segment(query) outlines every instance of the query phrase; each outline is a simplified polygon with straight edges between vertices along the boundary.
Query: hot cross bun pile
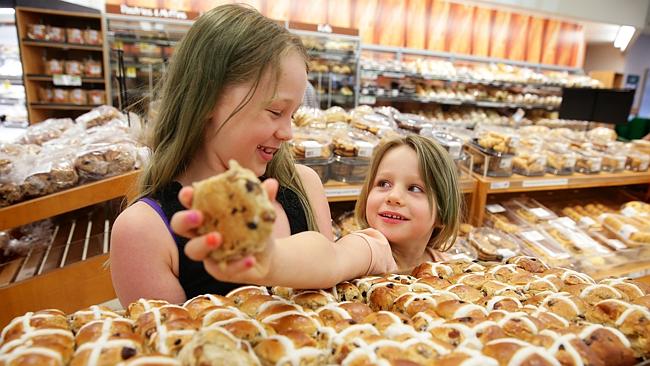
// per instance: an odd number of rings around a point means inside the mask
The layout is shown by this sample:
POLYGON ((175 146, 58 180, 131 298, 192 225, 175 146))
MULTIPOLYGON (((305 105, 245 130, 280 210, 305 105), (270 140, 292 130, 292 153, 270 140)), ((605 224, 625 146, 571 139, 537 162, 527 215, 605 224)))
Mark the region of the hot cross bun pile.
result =
POLYGON ((131 304, 123 314, 96 305, 67 316, 56 310, 43 310, 16 318, 2 330, 0 341, 0 365, 42 364, 47 365, 324 365, 520 365, 632 365, 650 356, 650 288, 627 278, 596 281, 584 274, 568 269, 549 267, 536 258, 517 256, 497 265, 462 260, 422 263, 409 275, 372 276, 344 282, 328 290, 296 290, 284 287, 243 286, 224 296, 202 294, 179 306, 156 300, 141 300, 131 304))

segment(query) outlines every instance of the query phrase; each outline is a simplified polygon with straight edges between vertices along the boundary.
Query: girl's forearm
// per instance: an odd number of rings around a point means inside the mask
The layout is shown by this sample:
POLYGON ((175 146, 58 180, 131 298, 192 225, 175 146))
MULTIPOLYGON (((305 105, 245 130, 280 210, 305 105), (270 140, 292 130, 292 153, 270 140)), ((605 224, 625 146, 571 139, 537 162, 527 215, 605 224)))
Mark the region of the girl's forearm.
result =
POLYGON ((371 252, 368 244, 361 236, 348 235, 335 244, 319 232, 305 232, 286 238, 277 240, 271 254, 269 272, 264 281, 263 285, 276 285, 302 289, 311 288, 329 288, 342 281, 362 276, 367 272, 371 259, 371 252))

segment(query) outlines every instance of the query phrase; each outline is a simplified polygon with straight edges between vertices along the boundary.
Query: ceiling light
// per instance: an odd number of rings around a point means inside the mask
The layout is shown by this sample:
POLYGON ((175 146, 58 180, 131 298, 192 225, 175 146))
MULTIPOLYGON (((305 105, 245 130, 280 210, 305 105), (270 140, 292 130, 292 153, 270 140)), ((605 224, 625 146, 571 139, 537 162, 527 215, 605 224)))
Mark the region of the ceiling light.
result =
POLYGON ((15 9, 13 8, 0 8, 0 15, 14 15, 15 13, 15 9))
POLYGON ((631 26, 620 26, 617 33, 614 43, 614 48, 618 48, 622 51, 624 51, 628 45, 635 32, 635 28, 631 26))

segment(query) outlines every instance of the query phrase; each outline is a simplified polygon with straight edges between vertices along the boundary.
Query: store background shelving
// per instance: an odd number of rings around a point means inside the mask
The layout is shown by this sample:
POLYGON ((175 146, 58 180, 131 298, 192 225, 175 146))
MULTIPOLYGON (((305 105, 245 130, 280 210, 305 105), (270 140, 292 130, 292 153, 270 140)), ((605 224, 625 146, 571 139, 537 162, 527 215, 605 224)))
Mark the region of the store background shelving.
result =
POLYGON ((16 19, 23 69, 27 107, 30 123, 36 123, 52 117, 75 117, 92 108, 93 104, 75 104, 42 102, 39 95, 40 88, 57 88, 68 89, 71 85, 86 90, 103 90, 106 96, 110 95, 110 87, 107 69, 108 61, 103 17, 99 11, 81 6, 59 2, 51 2, 38 8, 22 6, 16 6, 16 19), (102 78, 81 79, 81 85, 64 83, 59 85, 55 84, 54 79, 45 77, 45 59, 52 59, 71 60, 83 62, 87 59, 91 59, 102 64, 102 78), (81 29, 93 29, 100 32, 101 45, 89 45, 29 39, 28 34, 28 27, 33 24, 41 24, 65 28, 69 27, 81 29))
MULTIPOLYGON (((524 63, 492 58, 463 58, 458 55, 401 48, 379 47, 361 44, 358 36, 306 30, 285 22, 289 29, 304 38, 319 38, 325 42, 339 39, 355 43, 355 52, 346 52, 309 50, 310 56, 329 62, 348 64, 351 68, 351 74, 310 71, 309 78, 319 90, 326 91, 321 96, 321 108, 337 105, 352 107, 358 104, 386 104, 412 102, 422 105, 433 103, 445 106, 461 106, 500 109, 510 113, 515 109, 554 111, 555 107, 500 102, 406 97, 402 96, 364 100, 362 80, 377 78, 401 80, 409 78, 424 82, 440 82, 444 85, 464 85, 491 88, 537 88, 555 92, 559 90, 558 85, 534 83, 489 81, 426 75, 382 70, 361 69, 365 52, 389 53, 394 59, 410 56, 444 59, 453 62, 481 64, 500 63, 531 68, 536 71, 550 70, 580 73, 576 68, 524 63), (351 86, 354 95, 342 96, 335 92, 341 85, 351 86)), ((123 105, 131 104, 149 93, 164 70, 166 60, 171 55, 173 47, 191 25, 191 21, 166 20, 110 14, 106 16, 106 26, 102 25, 107 36, 103 47, 53 44, 41 42, 23 41, 26 52, 37 56, 44 53, 68 51, 79 54, 90 52, 103 53, 104 79, 82 78, 82 83, 104 84, 107 91, 113 90, 110 99, 114 105, 121 105, 115 82, 117 62, 116 49, 123 49, 129 98, 123 105)), ((23 313, 36 304, 57 307, 67 311, 115 298, 108 273, 103 265, 107 258, 108 228, 104 227, 101 251, 95 251, 94 256, 71 263, 66 263, 48 273, 26 270, 31 260, 38 260, 39 256, 31 256, 14 265, 13 269, 3 269, 12 284, 0 288, 0 298, 12 298, 11 313, 7 312, 2 317, 23 313), (65 302, 56 305, 44 300, 57 294, 65 294, 65 302), (72 280, 79 285, 72 288, 62 285, 72 280)), ((647 184, 650 180, 650 173, 625 173, 616 174, 580 175, 565 177, 547 176, 539 178, 527 178, 515 176, 508 178, 485 178, 472 173, 465 176, 461 182, 470 215, 477 224, 481 222, 485 206, 491 197, 508 194, 580 189, 605 185, 619 186, 647 184)), ((13 227, 43 218, 60 215, 127 195, 138 173, 134 172, 0 209, 0 229, 13 227)), ((358 195, 361 186, 332 182, 328 182, 324 188, 332 205, 340 203, 352 204, 358 195)), ((54 105, 31 102, 30 115, 48 116, 64 112, 75 114, 71 109, 86 110, 91 106, 54 105)), ((50 84, 52 79, 39 72, 30 71, 25 74, 25 82, 30 85, 50 84)), ((610 274, 622 275, 650 268, 650 263, 635 263, 628 268, 624 268, 615 273, 600 273, 598 277, 610 274)), ((68 245, 73 234, 61 233, 68 245)), ((62 17, 70 14, 51 13, 62 17)), ((0 318, 0 325, 8 320, 0 318)), ((102 21, 93 16, 92 21, 102 21)))

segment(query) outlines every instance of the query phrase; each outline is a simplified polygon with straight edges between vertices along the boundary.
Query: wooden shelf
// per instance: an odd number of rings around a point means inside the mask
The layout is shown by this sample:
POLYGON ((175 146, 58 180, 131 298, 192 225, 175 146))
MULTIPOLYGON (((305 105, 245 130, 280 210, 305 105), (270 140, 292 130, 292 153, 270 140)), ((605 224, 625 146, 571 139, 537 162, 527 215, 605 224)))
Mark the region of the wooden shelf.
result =
POLYGON ((68 314, 94 304, 98 304, 116 298, 115 292, 113 288, 109 269, 103 266, 108 259, 108 254, 102 254, 26 280, 4 287, 0 289, 0 296, 3 300, 0 304, 0 328, 4 327, 12 319, 29 311, 51 308, 57 308, 68 314))
POLYGON ((517 175, 501 178, 484 177, 473 172, 476 181, 476 192, 473 199, 471 212, 470 216, 474 225, 482 225, 485 207, 487 202, 487 195, 492 194, 501 194, 525 192, 546 191, 588 188, 622 186, 640 184, 650 184, 650 171, 638 172, 625 171, 618 173, 612 173, 586 174, 576 173, 566 176, 560 176, 548 174, 538 177, 528 177, 517 175))
MULTIPOLYGON (((350 184, 330 180, 324 184, 325 192, 329 202, 334 202, 355 201, 358 197, 361 191, 361 184, 350 184)), ((462 193, 474 193, 476 181, 473 177, 467 176, 463 176, 460 181, 462 193)))
MULTIPOLYGON (((26 75, 26 80, 31 81, 45 81, 50 82, 54 81, 52 76, 44 75, 26 75)), ((101 83, 101 84, 105 83, 105 82, 104 78, 100 78, 82 77, 81 79, 82 83, 101 83)))
POLYGON ((625 171, 618 173, 582 174, 576 173, 566 176, 562 176, 547 174, 540 177, 527 177, 516 175, 505 178, 498 178, 484 177, 474 174, 479 183, 487 185, 487 193, 508 193, 532 191, 538 191, 598 187, 619 186, 626 185, 650 183, 650 171, 642 172, 635 172, 625 171))
POLYGON ((0 230, 11 228, 54 216, 115 198, 127 195, 132 191, 139 172, 135 171, 126 174, 83 185, 59 192, 19 203, 0 209, 0 230))
POLYGON ((45 103, 30 103, 29 106, 34 109, 57 110, 90 110, 100 105, 87 105, 67 104, 45 103))
POLYGON ((25 46, 30 46, 50 48, 57 48, 67 50, 81 50, 90 51, 103 52, 103 45, 94 46, 96 45, 90 45, 76 44, 56 42, 41 41, 31 40, 24 39, 21 44, 25 46))

